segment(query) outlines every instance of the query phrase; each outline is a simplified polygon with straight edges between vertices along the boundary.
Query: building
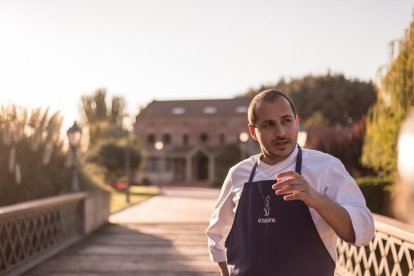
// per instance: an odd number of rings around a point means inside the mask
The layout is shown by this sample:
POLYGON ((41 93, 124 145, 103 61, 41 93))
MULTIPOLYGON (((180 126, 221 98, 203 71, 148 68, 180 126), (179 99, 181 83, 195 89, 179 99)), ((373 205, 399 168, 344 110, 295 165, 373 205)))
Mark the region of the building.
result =
POLYGON ((248 135, 247 112, 251 97, 239 97, 230 99, 188 100, 162 101, 153 101, 138 114, 134 126, 134 132, 140 140, 144 155, 145 167, 139 171, 137 176, 140 181, 146 179, 154 183, 186 183, 190 185, 208 185, 214 183, 217 167, 215 158, 225 145, 232 143, 240 145, 241 151, 244 156, 254 153, 259 152, 258 144, 248 135))

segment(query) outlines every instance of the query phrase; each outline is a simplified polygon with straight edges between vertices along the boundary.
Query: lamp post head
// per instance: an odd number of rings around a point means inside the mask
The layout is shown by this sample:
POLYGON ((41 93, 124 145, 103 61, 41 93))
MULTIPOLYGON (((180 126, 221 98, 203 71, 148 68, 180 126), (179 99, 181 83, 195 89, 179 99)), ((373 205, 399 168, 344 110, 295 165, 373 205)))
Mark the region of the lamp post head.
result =
POLYGON ((239 135, 239 140, 243 143, 247 142, 249 138, 249 134, 246 132, 241 132, 239 135))
POLYGON ((76 120, 73 125, 67 130, 67 134, 69 141, 70 146, 73 148, 78 148, 80 144, 82 132, 81 128, 78 126, 76 120))
POLYGON ((159 151, 163 149, 164 145, 165 144, 161 141, 156 141, 154 145, 155 149, 159 151))

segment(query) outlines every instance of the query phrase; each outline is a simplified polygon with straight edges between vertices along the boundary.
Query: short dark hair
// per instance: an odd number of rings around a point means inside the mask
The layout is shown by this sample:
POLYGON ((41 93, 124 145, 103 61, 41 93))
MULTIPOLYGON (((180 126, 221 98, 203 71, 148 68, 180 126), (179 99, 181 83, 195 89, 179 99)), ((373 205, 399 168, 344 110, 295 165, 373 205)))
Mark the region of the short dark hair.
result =
POLYGON ((291 108, 296 118, 297 112, 296 114, 296 109, 292 101, 287 95, 280 91, 273 89, 269 89, 261 92, 256 95, 252 100, 249 106, 248 111, 248 123, 252 125, 256 125, 257 117, 255 109, 256 107, 259 103, 268 102, 273 102, 277 99, 281 97, 286 99, 291 107, 291 108))

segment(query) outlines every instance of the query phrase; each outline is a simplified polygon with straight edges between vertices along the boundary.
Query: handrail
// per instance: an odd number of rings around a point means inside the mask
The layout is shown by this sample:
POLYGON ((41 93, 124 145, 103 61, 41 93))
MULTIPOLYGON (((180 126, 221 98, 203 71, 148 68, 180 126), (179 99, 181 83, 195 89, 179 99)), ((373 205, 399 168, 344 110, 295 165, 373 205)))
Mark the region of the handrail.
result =
POLYGON ((16 204, 4 207, 0 207, 0 275, 16 276, 21 274, 77 241, 82 237, 106 223, 109 215, 109 197, 107 193, 78 193, 74 194, 64 195, 16 204))
POLYGON ((340 240, 338 241, 336 249, 337 253, 337 267, 335 276, 345 275, 361 276, 370 275, 399 276, 414 276, 414 227, 395 220, 390 218, 375 214, 374 216, 375 228, 375 235, 372 241, 367 246, 357 247, 340 240))
POLYGON ((41 208, 46 208, 55 206, 71 202, 75 202, 86 198, 87 194, 85 193, 75 193, 77 194, 62 195, 44 199, 40 199, 28 201, 27 202, 19 203, 3 207, 0 207, 0 219, 7 216, 11 216, 33 210, 41 208))
POLYGON ((382 215, 374 214, 375 229, 378 231, 389 234, 389 235, 403 240, 409 243, 410 243, 414 244, 414 226, 409 225, 382 215))

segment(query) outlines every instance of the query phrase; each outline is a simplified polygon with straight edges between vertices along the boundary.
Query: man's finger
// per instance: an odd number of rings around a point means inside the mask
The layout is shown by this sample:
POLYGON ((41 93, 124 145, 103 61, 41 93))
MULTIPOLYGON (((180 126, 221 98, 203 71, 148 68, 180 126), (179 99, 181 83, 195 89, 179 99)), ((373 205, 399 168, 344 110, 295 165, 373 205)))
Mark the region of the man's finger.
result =
POLYGON ((301 175, 297 173, 294 171, 288 171, 284 172, 276 174, 276 178, 281 178, 285 177, 290 178, 297 178, 301 176, 301 175))
POLYGON ((275 191, 276 195, 285 195, 289 194, 302 192, 301 187, 298 185, 294 185, 286 188, 279 189, 275 191))
POLYGON ((297 193, 286 195, 282 198, 286 201, 299 200, 301 200, 303 197, 303 192, 299 192, 297 193))
POLYGON ((297 180, 295 179, 289 179, 279 182, 276 183, 272 185, 272 189, 276 190, 279 189, 285 188, 290 186, 293 185, 298 185, 297 180))

